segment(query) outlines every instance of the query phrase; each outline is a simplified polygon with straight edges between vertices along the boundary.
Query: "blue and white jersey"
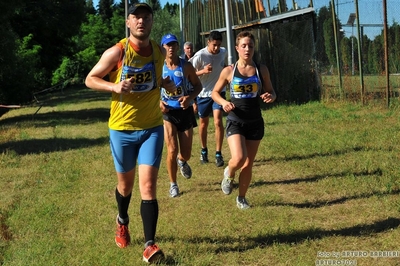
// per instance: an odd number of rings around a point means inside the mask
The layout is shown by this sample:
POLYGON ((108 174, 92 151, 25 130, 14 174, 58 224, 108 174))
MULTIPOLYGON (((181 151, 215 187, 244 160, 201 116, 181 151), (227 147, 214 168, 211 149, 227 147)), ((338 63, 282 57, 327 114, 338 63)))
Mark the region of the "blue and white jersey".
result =
POLYGON ((231 98, 241 99, 246 98, 255 98, 258 96, 259 86, 261 85, 259 79, 257 75, 253 75, 255 76, 247 77, 240 77, 234 76, 232 79, 230 88, 230 92, 231 98))
POLYGON ((174 109, 181 109, 180 102, 177 100, 183 96, 189 95, 193 89, 193 87, 184 75, 183 66, 184 62, 181 58, 178 67, 171 71, 166 65, 164 61, 162 77, 165 78, 169 76, 171 80, 175 83, 176 87, 176 92, 172 93, 169 92, 163 88, 161 90, 161 100, 167 103, 167 108, 174 109))
POLYGON ((261 117, 261 113, 259 101, 259 96, 262 89, 262 84, 259 73, 256 66, 256 72, 253 76, 247 77, 240 74, 237 68, 237 62, 233 68, 231 81, 230 84, 230 90, 231 102, 235 105, 235 109, 229 112, 228 116, 231 120, 240 121, 250 121, 261 117))

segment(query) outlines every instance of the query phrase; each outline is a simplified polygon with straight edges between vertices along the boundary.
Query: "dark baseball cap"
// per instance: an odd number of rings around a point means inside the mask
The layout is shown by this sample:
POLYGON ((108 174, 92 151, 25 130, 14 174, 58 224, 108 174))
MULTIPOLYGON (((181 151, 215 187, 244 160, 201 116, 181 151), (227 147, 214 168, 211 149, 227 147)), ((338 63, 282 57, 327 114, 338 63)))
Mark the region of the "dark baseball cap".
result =
POLYGON ((133 5, 128 9, 128 14, 134 14, 137 10, 137 9, 141 8, 145 9, 151 13, 152 15, 153 13, 153 11, 151 7, 146 3, 137 3, 133 5))

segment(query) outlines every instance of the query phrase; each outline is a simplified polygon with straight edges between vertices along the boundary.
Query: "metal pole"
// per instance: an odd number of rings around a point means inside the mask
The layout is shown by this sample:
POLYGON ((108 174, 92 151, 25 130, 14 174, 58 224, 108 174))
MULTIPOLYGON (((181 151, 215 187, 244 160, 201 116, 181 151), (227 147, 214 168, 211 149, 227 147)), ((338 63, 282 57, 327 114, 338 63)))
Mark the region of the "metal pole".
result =
POLYGON ((226 31, 227 38, 227 42, 228 60, 228 65, 233 64, 234 58, 232 46, 233 44, 233 40, 232 35, 233 37, 231 18, 231 8, 230 10, 231 5, 231 1, 229 0, 224 0, 225 10, 226 31))
POLYGON ((339 84, 340 97, 342 100, 343 96, 342 81, 341 67, 340 60, 340 56, 338 44, 337 23, 334 0, 331 0, 332 12, 333 22, 334 32, 335 44, 336 52, 337 66, 338 70, 339 84))
POLYGON ((385 60, 385 64, 386 84, 386 103, 388 108, 390 104, 390 94, 389 75, 389 67, 388 48, 388 38, 387 33, 388 29, 387 24, 387 4, 386 0, 383 0, 384 24, 384 42, 385 60))
MULTIPOLYGON (((128 16, 128 0, 125 0, 125 20, 128 16)), ((129 36, 129 31, 128 26, 127 28, 125 24, 126 32, 126 37, 128 40, 129 36)))
POLYGON ((183 47, 185 40, 184 32, 183 27, 183 9, 182 0, 180 0, 179 3, 180 19, 180 29, 181 37, 180 35, 181 42, 180 40, 181 47, 180 49, 182 50, 182 54, 184 53, 183 48, 183 47))
POLYGON ((354 59, 354 33, 353 35, 354 24, 352 24, 352 30, 351 43, 352 63, 352 76, 354 76, 355 69, 353 68, 355 68, 354 64, 355 66, 354 59))
POLYGON ((358 4, 358 0, 355 0, 356 19, 357 27, 357 33, 358 39, 357 37, 358 42, 357 43, 358 51, 359 71, 360 80, 361 94, 361 99, 363 105, 364 103, 364 98, 365 92, 363 74, 363 66, 362 51, 362 47, 361 42, 362 44, 363 29, 360 24, 359 21, 359 15, 358 4))

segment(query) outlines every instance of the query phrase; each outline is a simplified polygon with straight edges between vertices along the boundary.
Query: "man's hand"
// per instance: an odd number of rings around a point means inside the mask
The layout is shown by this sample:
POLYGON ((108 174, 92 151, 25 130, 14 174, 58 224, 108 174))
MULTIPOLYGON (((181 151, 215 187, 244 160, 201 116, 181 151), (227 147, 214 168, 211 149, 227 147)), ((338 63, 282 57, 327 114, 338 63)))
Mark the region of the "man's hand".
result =
POLYGON ((192 106, 193 106, 194 114, 197 114, 198 112, 198 107, 197 102, 194 102, 192 106))
POLYGON ((212 72, 212 67, 211 63, 210 63, 206 65, 203 70, 204 74, 207 74, 212 72))
POLYGON ((112 87, 112 92, 114 92, 120 94, 129 94, 133 88, 134 87, 133 78, 133 77, 130 78, 122 81, 117 84, 114 84, 112 87))
POLYGON ((184 96, 180 97, 178 101, 180 102, 180 105, 184 110, 188 108, 190 103, 189 98, 189 96, 184 96))
POLYGON ((162 113, 164 114, 168 112, 170 110, 166 107, 167 103, 163 101, 160 101, 160 108, 162 113))
POLYGON ((168 77, 162 79, 162 87, 170 93, 175 93, 177 88, 176 87, 175 83, 171 80, 169 76, 166 76, 168 77))

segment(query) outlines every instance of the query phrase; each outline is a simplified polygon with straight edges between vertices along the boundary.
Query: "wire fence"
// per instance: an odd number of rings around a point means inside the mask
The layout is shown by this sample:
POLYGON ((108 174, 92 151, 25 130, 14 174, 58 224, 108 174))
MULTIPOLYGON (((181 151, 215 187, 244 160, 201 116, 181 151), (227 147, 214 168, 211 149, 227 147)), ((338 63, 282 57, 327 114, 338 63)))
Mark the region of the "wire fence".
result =
MULTIPOLYGON (((399 76, 394 74, 400 72, 400 30, 396 21, 400 7, 396 4, 398 0, 386 0, 388 9, 384 10, 384 0, 230 0, 229 12, 231 19, 234 38, 239 31, 250 30, 257 38, 255 59, 266 64, 272 73, 272 78, 280 101, 300 103, 315 100, 347 99, 353 101, 383 100, 398 96, 400 84, 399 76), (384 35, 385 20, 388 20, 388 36, 384 35), (390 48, 385 52, 385 45, 390 48), (386 44, 384 36, 388 39, 386 44)), ((196 51, 206 46, 206 39, 210 31, 217 30, 226 35, 225 13, 224 0, 186 0, 184 6, 184 38, 194 43, 196 51)), ((223 46, 227 46, 226 37, 223 42, 223 46)))
MULTIPOLYGON (((232 0, 229 11, 232 18, 232 24, 234 39, 239 32, 246 30, 252 32, 256 39, 256 52, 254 57, 255 61, 263 63, 269 67, 274 85, 277 91, 279 101, 300 103, 320 99, 320 85, 314 64, 315 38, 314 26, 315 16, 314 10, 308 5, 302 8, 292 9, 290 13, 286 8, 273 7, 271 3, 259 0, 244 1, 232 0), (302 34, 293 34, 297 31, 302 34)), ((223 0, 211 0, 205 1, 196 0, 185 2, 184 13, 184 19, 187 26, 184 30, 185 39, 194 42, 196 51, 206 46, 206 39, 210 31, 215 30, 221 31, 225 38, 221 46, 233 45, 226 43, 225 9, 223 0)))
POLYGON ((389 105, 391 99, 399 96, 400 82, 399 78, 400 66, 400 29, 396 21, 400 10, 397 1, 369 0, 337 0, 330 1, 331 7, 335 12, 337 20, 335 25, 337 29, 337 48, 336 64, 330 64, 329 69, 321 69, 321 72, 329 75, 322 75, 323 85, 321 95, 326 100, 340 98, 348 100, 365 102, 380 101, 389 105))

